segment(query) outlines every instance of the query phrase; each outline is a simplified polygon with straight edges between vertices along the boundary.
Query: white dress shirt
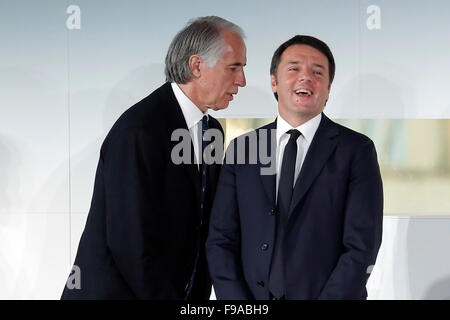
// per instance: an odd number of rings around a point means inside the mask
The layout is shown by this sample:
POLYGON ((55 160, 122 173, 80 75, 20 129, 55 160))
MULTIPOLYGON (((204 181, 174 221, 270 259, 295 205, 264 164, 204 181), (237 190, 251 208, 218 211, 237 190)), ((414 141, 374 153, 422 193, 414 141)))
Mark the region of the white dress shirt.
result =
POLYGON ((191 138, 193 143, 194 152, 197 165, 200 163, 200 144, 202 135, 201 134, 202 124, 201 126, 201 121, 204 115, 208 116, 208 110, 204 113, 189 99, 179 87, 176 83, 171 83, 172 89, 178 102, 180 106, 185 120, 190 133, 191 138))
POLYGON ((296 129, 302 133, 297 140, 297 155, 295 167, 294 182, 293 188, 294 187, 302 166, 304 160, 310 145, 319 126, 322 117, 321 113, 299 126, 294 128, 278 114, 276 136, 277 140, 277 155, 276 162, 277 166, 276 177, 276 196, 278 196, 278 188, 284 151, 286 145, 289 140, 290 135, 286 132, 292 129, 296 129))

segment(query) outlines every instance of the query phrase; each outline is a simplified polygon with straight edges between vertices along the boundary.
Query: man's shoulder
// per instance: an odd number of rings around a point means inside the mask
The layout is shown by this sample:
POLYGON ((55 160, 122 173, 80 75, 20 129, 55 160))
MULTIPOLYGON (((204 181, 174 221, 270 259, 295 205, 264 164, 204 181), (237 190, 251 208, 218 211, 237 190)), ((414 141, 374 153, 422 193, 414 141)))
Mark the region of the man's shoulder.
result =
POLYGON ((362 133, 354 130, 348 127, 338 123, 333 122, 338 128, 341 137, 349 142, 360 143, 366 143, 372 141, 369 137, 362 133))
POLYGON ((111 129, 123 129, 133 127, 152 127, 156 124, 161 122, 166 116, 168 109, 173 108, 176 103, 174 99, 173 93, 171 94, 170 84, 166 83, 138 102, 126 110, 117 120, 111 129))
POLYGON ((104 145, 113 141, 118 137, 130 136, 142 132, 155 137, 165 132, 166 122, 171 119, 171 114, 176 107, 177 104, 169 83, 166 83, 138 102, 123 112, 113 125, 105 138, 104 145))
POLYGON ((227 157, 233 157, 235 162, 231 163, 238 164, 242 164, 246 165, 250 164, 265 163, 266 159, 260 157, 269 157, 275 153, 271 152, 276 149, 274 137, 276 137, 276 122, 272 122, 268 124, 249 131, 238 136, 231 140, 227 150, 227 157))
POLYGON ((238 136, 234 139, 232 140, 241 140, 245 138, 256 137, 258 137, 262 135, 267 136, 269 136, 272 132, 276 134, 276 122, 270 122, 270 123, 257 128, 246 132, 238 136))
POLYGON ((328 119, 330 123, 329 126, 335 128, 336 132, 338 132, 337 136, 341 143, 340 144, 342 147, 350 149, 357 149, 362 146, 369 144, 373 144, 373 142, 368 136, 364 134, 354 130, 344 125, 335 122, 328 119))

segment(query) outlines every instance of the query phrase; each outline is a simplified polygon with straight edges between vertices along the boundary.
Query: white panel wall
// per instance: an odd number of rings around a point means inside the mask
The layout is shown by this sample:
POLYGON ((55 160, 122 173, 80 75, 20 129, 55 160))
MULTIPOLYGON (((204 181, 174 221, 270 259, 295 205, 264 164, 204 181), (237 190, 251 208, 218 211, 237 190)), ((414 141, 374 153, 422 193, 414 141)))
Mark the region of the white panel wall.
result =
POLYGON ((66 6, 64 2, 40 1, 38 5, 23 1, 0 1, 0 205, 0 299, 42 299, 57 298, 62 291, 70 262, 69 212, 69 138, 68 95, 67 30, 61 26, 61 20, 64 16, 66 6))
MULTIPOLYGON (((385 216, 383 226, 383 240, 376 264, 367 284, 369 299, 450 299, 450 256, 446 253, 450 252, 450 243, 447 238, 450 233, 450 217, 407 217, 385 216)), ((59 299, 68 272, 67 263, 69 247, 67 242, 61 241, 67 234, 68 224, 63 215, 37 214, 10 220, 10 215, 0 215, 0 241, 2 248, 0 259, 0 299, 59 299)), ((72 217, 72 253, 76 248, 86 219, 85 215, 75 214, 72 217)))
POLYGON ((383 226, 383 240, 376 264, 367 284, 369 299, 450 299, 450 243, 449 239, 450 229, 450 217, 407 217, 385 216, 383 226))

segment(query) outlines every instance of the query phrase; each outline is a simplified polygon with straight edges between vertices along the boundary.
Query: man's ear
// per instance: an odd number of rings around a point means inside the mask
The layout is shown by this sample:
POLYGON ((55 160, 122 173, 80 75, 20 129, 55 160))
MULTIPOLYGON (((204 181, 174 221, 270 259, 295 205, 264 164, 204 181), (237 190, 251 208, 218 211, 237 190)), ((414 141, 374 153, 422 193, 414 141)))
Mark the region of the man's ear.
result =
POLYGON ((271 87, 273 92, 276 93, 277 93, 277 81, 276 76, 272 74, 271 77, 271 87))
POLYGON ((203 60, 200 56, 196 55, 192 55, 189 59, 189 67, 192 74, 195 78, 197 78, 201 76, 201 65, 203 61, 203 60))

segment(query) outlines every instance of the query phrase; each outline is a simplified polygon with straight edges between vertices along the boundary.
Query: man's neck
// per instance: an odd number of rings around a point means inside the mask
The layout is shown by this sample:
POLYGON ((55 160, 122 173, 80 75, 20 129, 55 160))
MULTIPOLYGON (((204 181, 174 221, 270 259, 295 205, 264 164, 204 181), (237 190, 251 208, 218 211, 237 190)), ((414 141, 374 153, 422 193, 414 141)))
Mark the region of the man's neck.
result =
POLYGON ((177 84, 183 93, 199 108, 202 113, 205 113, 207 110, 207 106, 203 105, 199 101, 198 95, 199 97, 198 91, 191 81, 186 84, 177 84))
POLYGON ((287 114, 279 110, 279 113, 282 118, 290 125, 294 128, 296 128, 301 125, 305 123, 315 117, 318 114, 306 115, 297 115, 287 114))

